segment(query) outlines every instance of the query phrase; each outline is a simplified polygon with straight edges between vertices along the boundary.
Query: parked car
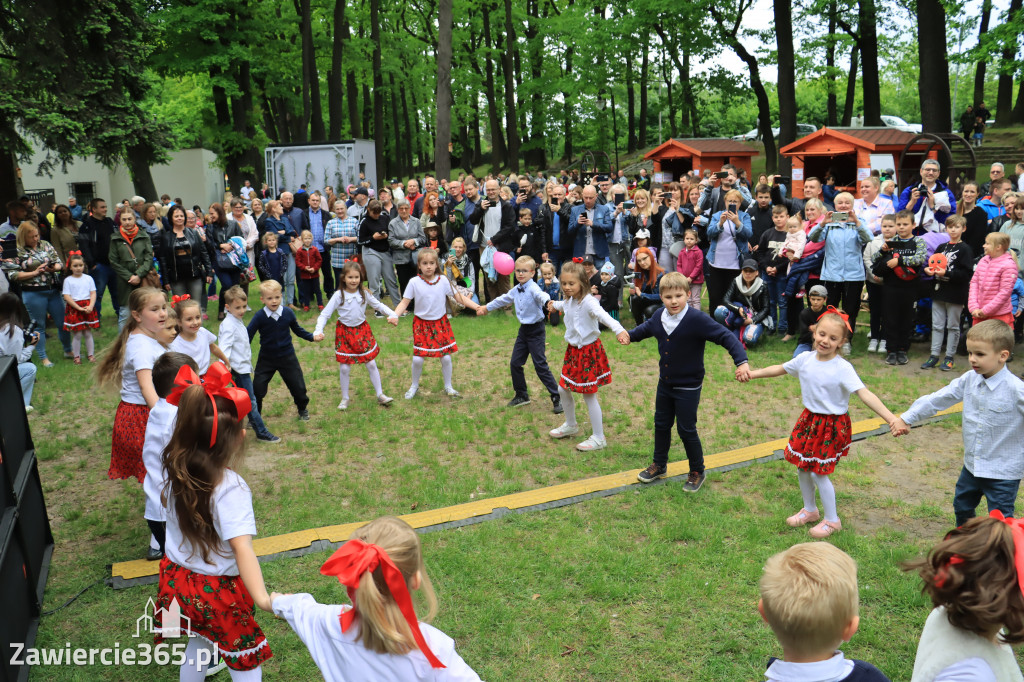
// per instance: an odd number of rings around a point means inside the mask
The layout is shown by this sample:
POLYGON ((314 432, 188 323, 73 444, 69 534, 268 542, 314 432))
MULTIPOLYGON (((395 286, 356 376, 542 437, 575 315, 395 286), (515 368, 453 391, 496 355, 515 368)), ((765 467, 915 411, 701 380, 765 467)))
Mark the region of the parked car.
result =
POLYGON ((804 136, 812 133, 817 131, 818 129, 816 125, 805 123, 797 123, 796 126, 798 136, 804 136))
POLYGON ((885 126, 894 128, 911 133, 918 133, 922 132, 922 126, 920 123, 912 124, 897 116, 882 115, 881 118, 885 126))
MULTIPOLYGON (((730 138, 736 141, 753 141, 761 139, 760 129, 755 128, 742 135, 737 135, 730 138)), ((818 128, 812 124, 802 123, 797 123, 797 136, 802 137, 808 134, 815 132, 818 128)), ((776 127, 772 127, 773 137, 778 138, 782 128, 776 127)))

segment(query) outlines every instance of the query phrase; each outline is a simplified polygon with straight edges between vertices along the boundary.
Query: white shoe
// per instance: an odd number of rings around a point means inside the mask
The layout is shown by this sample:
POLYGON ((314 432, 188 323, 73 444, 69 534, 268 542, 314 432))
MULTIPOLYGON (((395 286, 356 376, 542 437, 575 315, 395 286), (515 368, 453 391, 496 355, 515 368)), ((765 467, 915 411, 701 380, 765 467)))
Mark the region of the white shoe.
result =
POLYGON ((841 351, 843 356, 848 356, 852 354, 852 344, 848 341, 842 345, 841 351))
POLYGON ((559 439, 574 435, 579 432, 579 426, 570 426, 566 423, 561 424, 563 425, 549 431, 549 435, 554 438, 559 439))
POLYGON ((884 339, 879 341, 878 347, 877 349, 878 353, 883 354, 887 354, 887 343, 884 339))
POLYGON ((444 389, 445 394, 452 398, 462 398, 461 394, 455 389, 452 387, 448 387, 444 389))
POLYGON ((210 677, 215 675, 226 668, 226 662, 222 659, 215 665, 208 667, 204 677, 210 677))
POLYGON ((418 391, 418 387, 410 387, 410 389, 405 392, 404 397, 406 400, 410 400, 414 398, 418 391))
POLYGON ((384 394, 377 395, 378 404, 382 406, 386 406, 393 402, 394 399, 384 394))
POLYGON ((878 349, 879 343, 877 339, 870 339, 867 350, 870 352, 876 352, 878 349))
POLYGON ((349 399, 343 399, 339 404, 337 409, 340 410, 346 410, 349 405, 349 399))
POLYGON ((605 439, 592 435, 581 443, 577 444, 576 449, 580 451, 592 451, 606 448, 606 443, 605 439))
POLYGON ((34 409, 34 407, 30 405, 25 407, 25 412, 26 414, 31 413, 34 409))

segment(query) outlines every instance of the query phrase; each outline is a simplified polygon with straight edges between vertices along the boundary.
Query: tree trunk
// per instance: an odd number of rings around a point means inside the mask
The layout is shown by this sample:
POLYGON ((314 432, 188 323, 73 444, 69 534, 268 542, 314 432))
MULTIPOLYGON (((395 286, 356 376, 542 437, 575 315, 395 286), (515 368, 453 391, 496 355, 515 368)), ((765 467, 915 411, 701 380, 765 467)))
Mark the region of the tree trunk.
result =
POLYGON ((543 74, 542 68, 544 56, 543 39, 540 33, 541 18, 539 14, 539 0, 528 0, 527 5, 528 18, 526 33, 532 85, 530 96, 530 149, 524 153, 524 160, 527 168, 542 169, 547 167, 547 155, 545 130, 547 122, 547 113, 541 86, 543 74))
POLYGON ((827 110, 827 125, 832 128, 838 125, 835 68, 836 28, 836 4, 833 0, 828 6, 828 34, 826 40, 826 62, 827 110))
POLYGON ((1022 81, 1019 88, 1015 105, 1011 117, 1011 123, 1016 124, 1020 124, 1024 123, 1024 81, 1022 81))
POLYGON ((404 156, 402 160, 402 166, 405 173, 411 174, 413 169, 413 153, 415 136, 412 128, 406 92, 407 87, 398 87, 399 94, 402 111, 402 120, 405 132, 403 135, 404 140, 403 145, 404 156))
MULTIPOLYGON (((984 91, 987 60, 983 58, 977 62, 975 74, 972 105, 976 108, 985 98, 984 91)), ((990 17, 992 9, 992 4, 991 0, 984 0, 981 12, 979 35, 979 41, 985 36, 989 29, 990 17)))
MULTIPOLYGON (((998 79, 997 100, 995 121, 997 126, 1007 126, 1011 124, 1013 100, 1013 82, 1016 71, 1015 56, 1016 58, 1018 36, 1012 36, 1001 52, 1001 65, 998 79)), ((1022 0, 1011 0, 1007 16, 1007 23, 1015 26, 1022 7, 1022 0)))
MULTIPOLYGON (((795 94, 795 54, 792 33, 792 9, 791 0, 774 0, 773 5, 778 58, 778 89, 780 130, 779 143, 781 148, 796 140, 797 108, 795 94)), ((779 157, 779 172, 784 175, 789 175, 791 168, 791 159, 787 157, 779 157)))
POLYGON ((880 92, 880 82, 878 62, 877 27, 877 9, 874 0, 860 0, 858 4, 858 31, 860 38, 859 46, 861 55, 862 69, 863 113, 865 126, 882 126, 880 92))
POLYGON ((681 119, 681 134, 688 134, 692 137, 697 137, 698 117, 695 101, 693 97, 690 75, 690 53, 688 48, 684 48, 682 52, 682 68, 680 75, 681 119))
POLYGON ((855 99, 857 81, 859 48, 855 42, 851 49, 850 58, 850 66, 848 76, 846 93, 844 103, 844 109, 841 124, 843 126, 850 126, 852 121, 855 99))
POLYGON ((627 153, 631 153, 637 150, 639 146, 636 131, 635 99, 632 56, 627 53, 625 56, 626 66, 627 117, 627 153))
MULTIPOLYGON (((649 105, 648 93, 649 73, 649 50, 645 47, 641 49, 642 57, 639 83, 640 91, 639 126, 639 131, 638 138, 639 148, 645 148, 648 144, 648 127, 649 105)), ((662 140, 658 140, 659 145, 662 140)))
POLYGON ((361 108, 362 114, 362 129, 363 137, 367 139, 373 139, 372 124, 372 112, 370 88, 368 83, 365 80, 362 84, 362 97, 361 95, 362 104, 361 108))
POLYGON ((359 105, 359 94, 358 87, 354 70, 348 70, 346 74, 346 91, 345 98, 347 101, 348 114, 350 129, 350 133, 353 138, 362 138, 362 132, 359 105))
MULTIPOLYGON (((492 172, 497 173, 502 167, 503 162, 507 155, 507 150, 497 110, 497 102, 494 84, 494 59, 484 57, 486 72, 484 81, 485 85, 485 95, 487 100, 489 124, 491 139, 492 172)), ((482 13, 485 44, 489 50, 492 46, 492 37, 490 25, 490 7, 485 7, 482 13)))
MULTIPOLYGON (((0 148, 0 196, 7 197, 21 197, 24 193, 24 187, 21 179, 18 175, 18 163, 13 153, 7 149, 0 148)), ((0 213, 6 221, 7 217, 6 205, 0 206, 0 213)))
POLYGON ((918 0, 917 7, 918 30, 920 35, 930 38, 918 41, 919 69, 919 92, 923 131, 935 133, 951 133, 951 113, 950 86, 946 39, 946 17, 945 8, 941 0, 918 0))
POLYGON ((504 70, 506 131, 508 144, 508 153, 507 157, 511 172, 519 173, 519 161, 520 139, 517 123, 516 103, 515 99, 513 57, 515 52, 516 38, 512 15, 512 0, 504 0, 505 20, 505 49, 503 57, 504 70))
MULTIPOLYGON (((135 193, 150 200, 155 200, 159 197, 156 186, 151 173, 150 160, 154 152, 143 139, 135 144, 128 146, 126 156, 128 171, 134 187, 135 193)), ((242 185, 231 184, 234 189, 242 185)))
MULTIPOLYGON (((660 63, 662 76, 662 80, 666 87, 666 97, 668 108, 669 139, 673 138, 677 136, 677 131, 675 126, 676 116, 676 100, 673 96, 672 87, 672 68, 670 63, 663 53, 660 63)), ((665 104, 659 96, 659 108, 660 112, 664 112, 665 108, 665 104)), ((661 125, 659 125, 659 139, 662 134, 661 125)), ((656 144, 660 144, 666 140, 658 139, 656 144)))
MULTIPOLYGON (((563 91, 563 99, 564 105, 562 108, 564 120, 563 119, 564 129, 564 156, 567 163, 572 162, 573 152, 573 139, 571 94, 567 91, 563 91)), ((571 44, 566 50, 564 78, 563 81, 566 82, 572 77, 573 71, 573 57, 574 49, 571 44)))
POLYGON ((451 140, 451 117, 452 105, 451 80, 453 15, 452 0, 440 0, 438 8, 438 28, 436 106, 436 123, 434 157, 436 175, 440 179, 449 179, 451 175, 451 158, 449 147, 451 140))
MULTIPOLYGON (((231 99, 233 132, 237 138, 252 141, 256 136, 256 129, 251 117, 255 109, 253 102, 251 71, 251 66, 249 60, 244 60, 236 67, 235 78, 238 96, 231 99)), ((237 178, 230 178, 233 188, 240 188, 245 178, 256 183, 263 175, 263 156, 253 143, 245 144, 239 155, 241 175, 237 178)))
POLYGON ((333 141, 339 141, 342 136, 344 89, 344 79, 342 71, 342 60, 346 25, 345 20, 345 0, 335 0, 333 19, 334 31, 332 41, 331 67, 327 79, 328 93, 329 139, 333 141))
POLYGON ((371 41, 373 45, 372 64, 373 92, 373 127, 372 134, 368 134, 369 139, 373 139, 379 141, 375 146, 375 159, 377 169, 383 169, 383 114, 383 99, 384 91, 383 86, 380 27, 380 0, 370 0, 370 19, 371 41))
POLYGON ((393 169, 389 171, 389 175, 403 177, 407 174, 404 164, 405 155, 403 149, 407 137, 402 134, 399 119, 400 106, 397 89, 393 72, 389 72, 389 95, 391 115, 391 122, 394 140, 393 158, 388 166, 393 169))
POLYGON ((471 93, 472 108, 473 112, 472 133, 473 151, 471 167, 482 163, 483 159, 482 152, 480 115, 478 95, 475 91, 471 93))

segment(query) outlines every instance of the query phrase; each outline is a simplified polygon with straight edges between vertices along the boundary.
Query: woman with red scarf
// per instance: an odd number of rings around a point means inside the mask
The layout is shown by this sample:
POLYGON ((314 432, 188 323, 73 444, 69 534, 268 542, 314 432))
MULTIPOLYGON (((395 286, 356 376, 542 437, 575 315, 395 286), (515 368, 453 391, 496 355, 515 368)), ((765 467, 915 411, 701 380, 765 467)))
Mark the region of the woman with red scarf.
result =
POLYGON ((148 234, 144 231, 140 231, 133 211, 128 210, 119 213, 119 230, 111 236, 109 257, 110 266, 118 278, 117 289, 120 308, 118 318, 119 329, 123 328, 127 321, 130 313, 127 304, 130 293, 141 286, 143 279, 153 267, 153 248, 148 234))

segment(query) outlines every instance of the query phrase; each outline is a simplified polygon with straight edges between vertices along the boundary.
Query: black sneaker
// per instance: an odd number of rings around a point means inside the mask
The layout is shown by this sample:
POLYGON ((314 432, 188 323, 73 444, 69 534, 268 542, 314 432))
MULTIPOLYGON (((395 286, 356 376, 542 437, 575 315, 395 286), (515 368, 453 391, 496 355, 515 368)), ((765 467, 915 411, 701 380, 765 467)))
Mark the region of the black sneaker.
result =
POLYGON ((901 365, 905 365, 910 361, 906 353, 901 351, 896 353, 897 364, 901 365))
POLYGON ((530 398, 522 396, 517 395, 507 403, 507 407, 518 407, 530 404, 531 402, 530 398))
POLYGON ((945 359, 940 367, 941 371, 950 371, 954 369, 955 364, 954 357, 950 356, 945 358, 945 359))
POLYGON ((163 552, 158 548, 154 548, 150 547, 147 552, 146 557, 146 561, 155 561, 159 560, 163 558, 163 552))
POLYGON ((939 362, 938 356, 931 355, 926 362, 921 365, 921 369, 930 369, 935 367, 939 362))
POLYGON ((552 397, 552 410, 554 414, 564 414, 564 409, 561 404, 560 397, 556 395, 552 397))
POLYGON ((375 318, 381 318, 385 317, 385 315, 379 311, 375 311, 374 314, 375 318))
POLYGON ((298 411, 298 416, 299 420, 304 421, 310 421, 310 416, 308 410, 304 409, 298 411))
POLYGON ((667 467, 653 463, 648 467, 639 473, 637 477, 641 483, 651 483, 665 476, 667 472, 667 467))
POLYGON ((887 365, 897 365, 897 353, 891 352, 887 354, 885 361, 887 365))
POLYGON ((697 492, 702 485, 706 477, 705 472, 695 472, 691 471, 686 482, 683 486, 684 491, 691 492, 697 492))
POLYGON ((256 440, 260 442, 272 443, 276 443, 281 442, 281 438, 274 435, 274 434, 268 432, 263 435, 257 435, 256 440))

